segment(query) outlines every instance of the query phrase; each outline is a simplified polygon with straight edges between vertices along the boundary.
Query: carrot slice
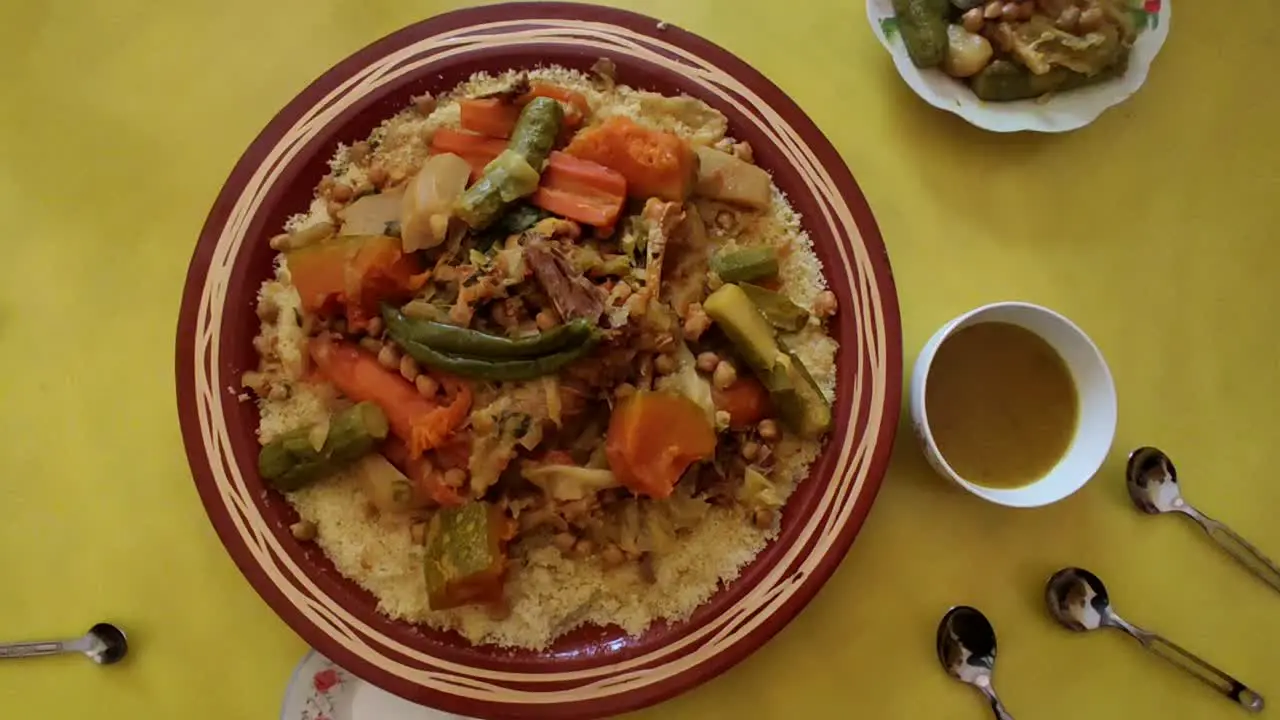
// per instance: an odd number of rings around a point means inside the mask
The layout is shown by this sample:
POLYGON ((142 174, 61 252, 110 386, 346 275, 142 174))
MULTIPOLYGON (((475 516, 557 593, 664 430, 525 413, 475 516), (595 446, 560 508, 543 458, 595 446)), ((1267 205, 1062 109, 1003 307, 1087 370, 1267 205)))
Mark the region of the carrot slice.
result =
POLYGON ((684 396, 657 392, 640 392, 618 403, 613 410, 606 438, 606 456, 610 467, 621 483, 636 493, 657 498, 669 497, 684 471, 695 461, 713 457, 716 445, 715 429, 700 406, 684 396))
POLYGON ((582 223, 602 228, 614 227, 626 201, 626 180, 622 175, 599 164, 559 152, 552 152, 547 167, 543 172, 539 189, 530 199, 532 204, 559 216, 582 223))
POLYGON ((461 157, 471 166, 473 182, 483 173, 483 168, 506 149, 507 143, 502 139, 442 128, 433 134, 429 147, 431 154, 451 153, 461 157))
POLYGON ((407 381, 398 373, 383 367, 375 356, 348 343, 321 336, 311 340, 309 351, 320 373, 344 395, 356 401, 371 401, 378 405, 387 416, 392 432, 409 446, 409 458, 416 458, 444 442, 450 432, 467 418, 472 399, 469 385, 454 378, 441 377, 440 382, 451 391, 452 401, 444 407, 422 396, 413 384, 407 381))
POLYGON ((759 380, 750 376, 741 376, 726 388, 722 389, 713 387, 712 392, 713 403, 716 409, 728 412, 730 417, 730 427, 734 429, 742 429, 750 427, 769 415, 771 408, 769 394, 759 380))
POLYGON ((393 435, 388 437, 381 448, 384 456, 407 476, 413 484, 416 495, 428 506, 452 507, 463 504, 465 500, 455 489, 445 484, 439 471, 432 467, 432 463, 426 457, 412 458, 409 447, 401 440, 393 435))
POLYGON ((520 106, 495 98, 466 99, 459 103, 460 111, 460 124, 464 130, 495 138, 509 138, 517 122, 521 110, 520 106))
POLYGON ((617 171, 625 178, 632 196, 643 198, 656 197, 670 201, 683 201, 692 190, 697 170, 696 156, 689 144, 674 134, 648 129, 625 117, 612 117, 600 126, 580 132, 565 150, 568 154, 594 162, 617 171))

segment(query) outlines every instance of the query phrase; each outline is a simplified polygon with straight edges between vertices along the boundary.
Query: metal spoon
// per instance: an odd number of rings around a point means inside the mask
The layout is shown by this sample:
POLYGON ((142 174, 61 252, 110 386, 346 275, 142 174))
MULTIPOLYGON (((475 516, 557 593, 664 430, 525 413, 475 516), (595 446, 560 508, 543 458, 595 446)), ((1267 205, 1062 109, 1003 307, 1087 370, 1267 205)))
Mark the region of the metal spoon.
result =
POLYGON ((1050 614, 1060 623, 1069 629, 1079 632, 1090 631, 1103 627, 1110 627, 1122 630, 1140 642, 1145 648, 1212 687, 1252 712, 1260 712, 1265 705, 1262 696, 1225 673, 1157 634, 1138 627, 1124 620, 1112 610, 1106 588, 1097 576, 1083 569, 1071 567, 1060 570, 1050 578, 1046 587, 1046 600, 1050 614))
POLYGON ((1149 514, 1180 513, 1192 518, 1223 549, 1246 568, 1273 588, 1280 592, 1280 568, 1252 545, 1222 523, 1198 511, 1181 497, 1175 467, 1167 455, 1155 447, 1141 447, 1130 454, 1126 472, 1126 483, 1131 500, 1141 510, 1149 514))
POLYGON ((106 623, 95 624, 82 638, 56 641, 0 643, 0 659, 11 659, 51 655, 65 653, 81 653, 100 665, 109 665, 120 661, 127 654, 128 646, 125 633, 116 626, 106 623))
POLYGON ((977 687, 989 701, 995 716, 998 720, 1013 720, 996 695, 991 679, 996 652, 996 640, 994 630, 987 618, 979 610, 966 606, 954 607, 945 614, 939 623, 936 641, 938 657, 947 673, 963 682, 977 687))

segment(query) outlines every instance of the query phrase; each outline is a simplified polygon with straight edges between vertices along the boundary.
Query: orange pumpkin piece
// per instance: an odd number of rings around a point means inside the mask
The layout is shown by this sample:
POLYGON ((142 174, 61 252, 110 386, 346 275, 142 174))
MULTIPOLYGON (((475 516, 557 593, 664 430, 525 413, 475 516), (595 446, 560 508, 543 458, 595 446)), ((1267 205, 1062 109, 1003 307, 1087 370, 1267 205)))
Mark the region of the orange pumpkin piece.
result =
POLYGON ((697 157, 690 145, 674 134, 646 128, 625 117, 618 116, 609 119, 599 126, 585 130, 576 135, 565 151, 569 154, 599 164, 616 171, 626 179, 630 196, 642 198, 657 197, 668 201, 681 202, 691 193, 697 171, 697 157))
POLYGON ((621 401, 614 408, 606 438, 606 455, 610 468, 621 483, 636 493, 656 498, 668 498, 685 470, 695 461, 709 459, 714 455, 716 444, 715 429, 703 410, 693 401, 683 396, 659 392, 640 392, 621 401))
POLYGON ((303 309, 311 313, 327 314, 339 307, 344 308, 348 324, 353 330, 364 329, 369 319, 378 316, 380 302, 397 302, 408 298, 422 286, 426 278, 416 258, 403 252, 399 239, 387 236, 343 236, 285 253, 285 260, 293 284, 299 293, 303 309))

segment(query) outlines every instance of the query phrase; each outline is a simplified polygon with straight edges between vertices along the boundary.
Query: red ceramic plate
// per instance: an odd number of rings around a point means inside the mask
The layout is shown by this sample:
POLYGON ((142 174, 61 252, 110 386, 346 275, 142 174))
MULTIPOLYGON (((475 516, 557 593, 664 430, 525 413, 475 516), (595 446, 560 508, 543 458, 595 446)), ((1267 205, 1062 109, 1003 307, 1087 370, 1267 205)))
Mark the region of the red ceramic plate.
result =
POLYGON ((865 199, 832 145, 788 97, 747 64, 698 36, 640 15, 592 6, 541 3, 492 6, 443 15, 401 30, 356 53, 316 80, 275 117, 240 159, 211 209, 191 262, 180 314, 176 358, 181 426, 196 484, 210 519, 238 567, 273 609, 310 644, 360 677, 412 700, 469 716, 571 719, 611 715, 661 701, 718 674, 756 649, 794 617, 836 568, 868 513, 887 465, 899 413, 902 360, 898 306, 886 251, 865 199), (256 408, 238 399, 240 372, 255 366, 255 293, 272 268, 268 240, 290 215, 305 209, 337 142, 359 140, 418 93, 446 91, 473 73, 552 63, 585 70, 601 55, 614 59, 621 81, 635 87, 699 97, 725 113, 733 135, 752 144, 756 156, 799 210, 841 306, 835 331, 840 344, 835 428, 820 459, 785 507, 781 535, 741 575, 681 624, 658 624, 638 638, 614 628, 587 627, 563 637, 545 652, 510 651, 469 644, 457 636, 390 620, 376 613, 373 597, 339 575, 321 552, 294 540, 286 528, 296 517, 284 499, 266 490, 256 472, 256 408))

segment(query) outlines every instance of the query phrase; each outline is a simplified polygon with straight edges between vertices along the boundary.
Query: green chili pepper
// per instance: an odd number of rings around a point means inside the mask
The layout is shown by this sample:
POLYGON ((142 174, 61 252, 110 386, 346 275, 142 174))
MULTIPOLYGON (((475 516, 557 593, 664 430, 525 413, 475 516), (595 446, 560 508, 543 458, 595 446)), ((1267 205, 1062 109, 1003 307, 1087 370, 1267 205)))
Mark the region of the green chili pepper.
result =
POLYGON ((398 343, 415 342, 442 353, 492 360, 519 358, 534 358, 579 345, 593 334, 593 325, 585 319, 576 319, 552 329, 526 338, 512 339, 437 322, 408 318, 396 308, 384 304, 382 315, 389 333, 398 343))
POLYGON ((556 353, 528 359, 489 360, 456 356, 437 351, 421 343, 410 341, 398 342, 402 349, 419 363, 438 370, 465 377, 496 381, 526 380, 554 373, 566 365, 587 355, 599 343, 599 335, 592 333, 579 345, 556 353))

